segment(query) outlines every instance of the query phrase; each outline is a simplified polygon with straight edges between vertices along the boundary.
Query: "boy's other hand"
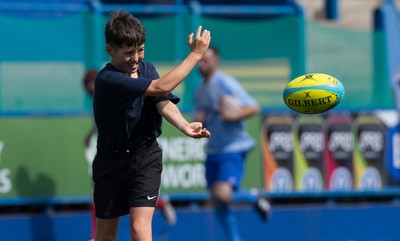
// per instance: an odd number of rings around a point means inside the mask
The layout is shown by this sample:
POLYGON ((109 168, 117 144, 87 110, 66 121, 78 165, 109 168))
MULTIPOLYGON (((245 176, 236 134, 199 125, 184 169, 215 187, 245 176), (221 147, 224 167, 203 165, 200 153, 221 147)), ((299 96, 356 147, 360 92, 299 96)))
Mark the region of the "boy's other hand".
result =
POLYGON ((183 132, 187 135, 193 138, 209 138, 211 137, 211 133, 205 128, 203 128, 203 126, 201 122, 193 122, 191 123, 190 123, 184 127, 183 132))

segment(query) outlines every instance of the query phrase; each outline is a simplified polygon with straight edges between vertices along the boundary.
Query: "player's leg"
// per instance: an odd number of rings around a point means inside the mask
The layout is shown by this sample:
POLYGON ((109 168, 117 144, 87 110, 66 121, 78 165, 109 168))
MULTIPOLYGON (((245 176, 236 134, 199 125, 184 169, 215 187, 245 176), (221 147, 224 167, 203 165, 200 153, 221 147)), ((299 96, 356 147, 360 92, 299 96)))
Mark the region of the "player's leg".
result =
POLYGON ((234 214, 231 210, 230 204, 232 199, 233 189, 230 183, 226 182, 216 182, 211 189, 213 201, 215 208, 217 217, 223 227, 226 231, 228 235, 230 241, 239 241, 241 240, 238 226, 236 218, 234 214))
POLYGON ((153 207, 131 207, 130 210, 130 228, 131 240, 134 241, 152 241, 152 220, 155 208, 153 207))
POLYGON ((232 213, 230 208, 233 192, 238 189, 243 175, 244 167, 244 160, 241 153, 228 153, 230 154, 209 155, 206 164, 206 176, 207 182, 210 186, 211 195, 216 209, 217 217, 223 227, 226 231, 228 236, 231 241, 241 241, 239 229, 235 215, 232 213))
POLYGON ((167 222, 170 225, 175 225, 177 221, 176 213, 175 209, 172 204, 169 200, 168 196, 164 196, 160 198, 159 198, 157 202, 157 209, 159 209, 167 222))
POLYGON ((233 193, 233 189, 231 184, 227 182, 219 181, 214 184, 211 189, 211 193, 214 203, 218 204, 219 203, 225 203, 227 204, 231 202, 232 197, 233 193))
POLYGON ((223 154, 213 155, 209 157, 211 163, 214 163, 214 171, 213 169, 214 180, 211 186, 212 196, 218 200, 226 203, 230 203, 232 198, 233 192, 239 189, 241 181, 243 177, 244 171, 245 155, 242 153, 225 153, 223 154))
POLYGON ((130 208, 129 210, 130 214, 130 225, 131 241, 152 241, 152 220, 159 196, 159 192, 161 183, 162 161, 162 153, 161 148, 155 140, 154 142, 138 147, 132 160, 130 168, 131 170, 128 192, 128 200, 130 208))
POLYGON ((128 161, 124 161, 124 166, 118 169, 113 169, 110 173, 109 159, 103 159, 97 156, 93 164, 93 179, 94 183, 93 196, 96 217, 96 234, 95 241, 116 241, 117 238, 120 216, 125 215, 129 213, 129 206, 127 200, 127 194, 126 179, 125 177, 127 172, 126 163, 128 161))
POLYGON ((109 219, 101 219, 97 218, 96 221, 96 227, 97 225, 95 241, 116 241, 118 236, 119 217, 115 218, 109 219))
POLYGON ((91 234, 91 238, 94 239, 96 232, 96 223, 95 208, 93 200, 90 205, 90 214, 92 230, 91 234))

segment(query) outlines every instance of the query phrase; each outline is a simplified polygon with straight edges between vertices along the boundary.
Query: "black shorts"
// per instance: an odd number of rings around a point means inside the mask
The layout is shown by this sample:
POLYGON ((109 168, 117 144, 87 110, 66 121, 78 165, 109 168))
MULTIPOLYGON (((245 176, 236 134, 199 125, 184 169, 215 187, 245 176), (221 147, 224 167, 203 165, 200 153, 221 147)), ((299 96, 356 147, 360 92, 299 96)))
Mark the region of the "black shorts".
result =
POLYGON ((118 155, 109 156, 105 155, 97 155, 93 163, 94 199, 96 213, 96 217, 103 219, 113 218, 128 214, 130 207, 155 207, 158 199, 161 181, 162 163, 162 152, 161 148, 157 142, 153 142, 142 145, 129 153, 125 152, 118 155))

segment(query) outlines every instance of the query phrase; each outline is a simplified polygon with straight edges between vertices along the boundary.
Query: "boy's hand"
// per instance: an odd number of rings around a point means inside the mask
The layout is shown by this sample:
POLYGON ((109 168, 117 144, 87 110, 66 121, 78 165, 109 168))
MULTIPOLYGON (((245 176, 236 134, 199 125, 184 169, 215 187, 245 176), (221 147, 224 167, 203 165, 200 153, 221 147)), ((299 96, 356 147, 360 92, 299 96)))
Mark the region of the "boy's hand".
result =
POLYGON ((192 32, 188 37, 188 42, 189 46, 194 53, 198 54, 202 57, 204 55, 208 48, 211 40, 211 36, 210 31, 206 30, 205 29, 201 35, 202 26, 199 26, 196 33, 196 36, 193 40, 194 35, 192 32))
POLYGON ((187 135, 194 138, 210 138, 211 134, 209 131, 204 128, 201 122, 192 122, 185 126, 183 130, 182 131, 187 135))

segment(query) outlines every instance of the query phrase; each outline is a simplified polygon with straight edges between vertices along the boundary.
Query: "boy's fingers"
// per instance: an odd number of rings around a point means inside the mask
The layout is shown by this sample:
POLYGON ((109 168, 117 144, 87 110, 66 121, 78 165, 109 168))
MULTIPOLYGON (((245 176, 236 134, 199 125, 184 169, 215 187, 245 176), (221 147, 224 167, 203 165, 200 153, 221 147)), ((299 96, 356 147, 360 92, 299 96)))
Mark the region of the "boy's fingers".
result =
POLYGON ((208 38, 206 37, 210 36, 210 31, 206 30, 204 30, 203 33, 203 37, 208 38))
POLYGON ((188 35, 188 43, 191 44, 192 44, 193 40, 193 35, 195 34, 191 33, 192 34, 188 35))
POLYGON ((200 123, 196 123, 195 126, 196 129, 200 129, 201 130, 203 126, 202 127, 202 123, 198 122, 200 123))
POLYGON ((200 38, 201 36, 201 34, 202 26, 199 26, 196 33, 196 38, 200 38))

